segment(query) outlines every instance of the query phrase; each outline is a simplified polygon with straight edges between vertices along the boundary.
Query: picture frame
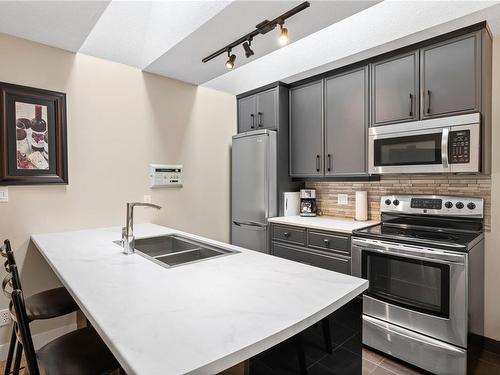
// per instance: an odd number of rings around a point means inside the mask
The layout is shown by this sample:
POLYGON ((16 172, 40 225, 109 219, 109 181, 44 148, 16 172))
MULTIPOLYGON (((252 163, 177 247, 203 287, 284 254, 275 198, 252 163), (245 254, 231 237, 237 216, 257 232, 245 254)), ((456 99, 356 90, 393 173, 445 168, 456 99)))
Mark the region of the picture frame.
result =
POLYGON ((64 93, 0 82, 0 185, 68 184, 67 139, 66 94, 64 93))

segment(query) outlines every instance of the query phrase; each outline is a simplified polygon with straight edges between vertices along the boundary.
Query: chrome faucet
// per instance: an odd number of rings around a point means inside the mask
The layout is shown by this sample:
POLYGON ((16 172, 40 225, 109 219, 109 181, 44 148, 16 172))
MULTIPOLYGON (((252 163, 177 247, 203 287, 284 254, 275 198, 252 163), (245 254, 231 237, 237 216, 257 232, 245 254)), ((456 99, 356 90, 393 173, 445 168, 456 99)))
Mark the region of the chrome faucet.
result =
POLYGON ((150 207, 158 209, 158 211, 162 207, 154 204, 137 202, 130 202, 132 203, 127 203, 127 207, 126 226, 122 228, 122 237, 123 253, 128 255, 134 253, 135 245, 135 237, 133 233, 133 211, 135 206, 139 206, 150 207))

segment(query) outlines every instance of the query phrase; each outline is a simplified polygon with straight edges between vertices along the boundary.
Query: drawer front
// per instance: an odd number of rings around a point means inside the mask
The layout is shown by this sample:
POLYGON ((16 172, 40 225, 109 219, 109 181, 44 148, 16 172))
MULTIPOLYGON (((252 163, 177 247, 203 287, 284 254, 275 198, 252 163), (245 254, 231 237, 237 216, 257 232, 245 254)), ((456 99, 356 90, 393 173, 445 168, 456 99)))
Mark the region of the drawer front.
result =
POLYGON ((332 251, 342 253, 346 255, 350 255, 349 237, 345 236, 328 233, 314 231, 308 230, 308 247, 322 250, 327 251, 332 251))
POLYGON ((346 274, 350 274, 350 258, 324 255, 314 253, 309 251, 296 248, 282 244, 273 242, 272 247, 272 255, 287 259, 322 268, 346 274))
POLYGON ((306 246, 305 245, 306 241, 306 233, 305 229, 301 228, 294 227, 290 227, 278 225, 273 225, 272 236, 273 239, 306 246))

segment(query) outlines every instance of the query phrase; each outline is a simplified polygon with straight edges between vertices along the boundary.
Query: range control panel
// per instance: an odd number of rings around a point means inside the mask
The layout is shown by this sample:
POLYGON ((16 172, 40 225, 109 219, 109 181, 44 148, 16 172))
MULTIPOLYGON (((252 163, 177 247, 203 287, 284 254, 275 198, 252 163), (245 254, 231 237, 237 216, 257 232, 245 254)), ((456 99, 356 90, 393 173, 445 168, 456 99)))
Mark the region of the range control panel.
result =
POLYGON ((444 196, 402 195, 381 196, 381 212, 405 213, 410 214, 424 214, 433 215, 454 216, 483 217, 484 212, 483 210, 484 202, 482 198, 470 197, 444 196))
POLYGON ((470 146, 470 130, 462 130, 460 131, 451 131, 449 135, 449 155, 450 163, 455 164, 470 163, 470 152, 469 154, 470 146))
POLYGON ((150 179, 150 188, 167 187, 182 187, 182 173, 183 165, 172 165, 154 164, 150 164, 150 171, 149 175, 150 179))

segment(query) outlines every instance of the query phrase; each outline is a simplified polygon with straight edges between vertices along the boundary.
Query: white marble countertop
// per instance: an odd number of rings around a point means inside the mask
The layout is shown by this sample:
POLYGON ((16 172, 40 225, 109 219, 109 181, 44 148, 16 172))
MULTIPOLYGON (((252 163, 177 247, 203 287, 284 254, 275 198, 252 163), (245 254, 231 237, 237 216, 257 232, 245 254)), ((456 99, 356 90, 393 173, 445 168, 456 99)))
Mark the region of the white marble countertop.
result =
MULTIPOLYGON (((137 254, 125 255, 121 253, 121 247, 111 242, 120 238, 121 227, 58 233, 33 235, 32 240, 128 374, 156 375, 199 374, 214 374, 245 360, 283 341, 325 317, 365 290, 368 281, 191 235, 193 238, 231 249, 239 250, 239 253, 172 268, 165 268, 137 254)), ((189 235, 169 228, 151 224, 135 225, 136 238, 176 233, 189 235)))
POLYGON ((289 216, 285 217, 275 217, 267 219, 269 222, 295 226, 305 227, 315 229, 339 232, 351 234, 353 230, 364 228, 379 223, 376 221, 357 221, 353 219, 329 216, 301 217, 303 216, 289 216))

